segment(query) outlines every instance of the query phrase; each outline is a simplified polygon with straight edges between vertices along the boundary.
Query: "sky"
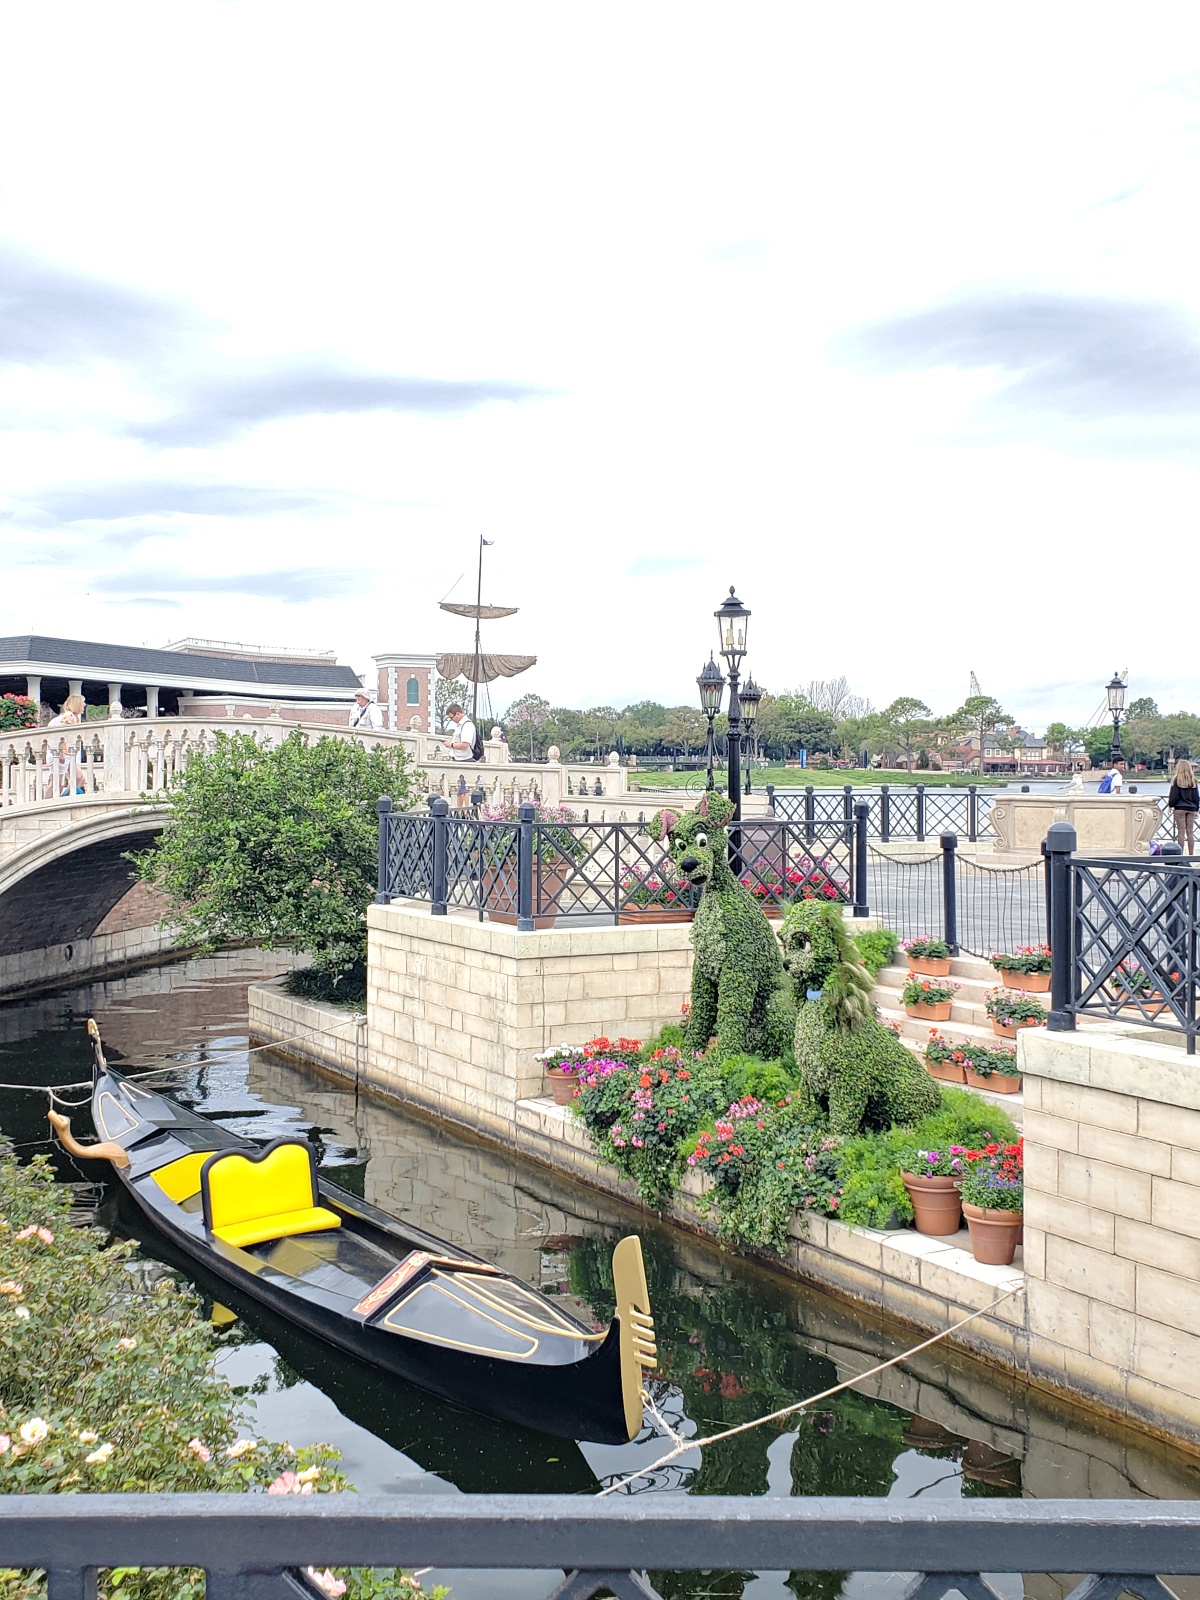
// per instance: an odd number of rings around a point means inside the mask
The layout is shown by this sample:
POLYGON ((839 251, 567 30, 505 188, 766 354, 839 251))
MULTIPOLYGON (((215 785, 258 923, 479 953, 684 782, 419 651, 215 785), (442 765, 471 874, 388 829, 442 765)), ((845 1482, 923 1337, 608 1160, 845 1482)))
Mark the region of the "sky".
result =
POLYGON ((0 463, 0 635, 32 632, 157 646, 188 635, 334 650, 363 673, 376 652, 469 649, 471 625, 437 610, 439 599, 472 600, 479 538, 488 538, 483 599, 522 608, 486 631, 485 649, 538 655, 537 667, 493 692, 497 709, 527 690, 563 705, 697 702, 695 679, 717 637, 712 614, 732 585, 750 610, 748 669, 772 692, 843 674, 878 707, 903 693, 946 712, 966 698, 970 674, 1028 727, 1090 718, 1114 669, 1166 709, 1200 709, 1196 627, 1200 594, 1200 6, 1184 2, 785 0, 7 0, 0 15, 0 463))

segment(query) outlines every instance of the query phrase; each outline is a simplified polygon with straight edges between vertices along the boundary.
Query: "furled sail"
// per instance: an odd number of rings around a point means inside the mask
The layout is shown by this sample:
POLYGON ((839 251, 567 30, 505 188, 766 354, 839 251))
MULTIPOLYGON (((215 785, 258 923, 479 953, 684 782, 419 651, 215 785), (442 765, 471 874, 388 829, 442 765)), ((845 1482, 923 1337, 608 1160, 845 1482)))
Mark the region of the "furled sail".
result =
POLYGON ((456 652, 443 654, 437 658, 437 671, 443 679, 461 678, 474 683, 489 683, 498 678, 511 678, 536 664, 537 656, 492 654, 482 653, 477 656, 474 652, 456 652))
POLYGON ((439 602, 440 608, 459 616, 487 619, 496 619, 516 614, 519 608, 511 607, 447 602, 439 602))

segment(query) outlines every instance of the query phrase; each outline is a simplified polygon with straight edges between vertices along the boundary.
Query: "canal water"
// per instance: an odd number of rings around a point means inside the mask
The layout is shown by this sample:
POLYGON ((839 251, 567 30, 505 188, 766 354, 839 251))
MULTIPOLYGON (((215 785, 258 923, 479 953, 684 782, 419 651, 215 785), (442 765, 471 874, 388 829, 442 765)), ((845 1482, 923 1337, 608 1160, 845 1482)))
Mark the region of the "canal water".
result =
MULTIPOLYGON (((599 1326, 613 1312, 609 1260, 614 1241, 631 1229, 642 1233, 662 1363, 654 1391, 664 1420, 685 1437, 697 1437, 760 1416, 866 1370, 912 1340, 878 1313, 845 1304, 721 1251, 556 1175, 247 1046, 246 987, 284 970, 284 959, 245 951, 179 962, 0 1008, 0 1082, 65 1085, 89 1075, 86 1016, 96 1016, 112 1063, 131 1069, 170 1066, 159 1084, 198 1111, 262 1143, 284 1134, 307 1137, 332 1180, 481 1254, 599 1326)), ((864 1495, 912 1499, 967 1497, 1191 1498, 1200 1496, 1200 1462, 1037 1394, 980 1363, 935 1348, 795 1418, 684 1456, 636 1492, 763 1495, 864 1495)), ((374 1493, 594 1493, 603 1485, 652 1461, 670 1445, 658 1426, 622 1448, 558 1440, 479 1418, 364 1368, 250 1306, 224 1336, 221 1367, 253 1395, 258 1434, 299 1444, 324 1440, 339 1448, 352 1483, 374 1493)), ((46 1149, 66 1182, 94 1181, 78 1195, 112 1230, 137 1236, 145 1253, 163 1260, 162 1248, 121 1205, 120 1196, 47 1142, 44 1095, 0 1090, 0 1128, 22 1158, 46 1149)), ((741 1596, 763 1599, 900 1594, 899 1580, 830 1580, 743 1573, 669 1577, 663 1594, 741 1596)), ((430 1580, 451 1583, 458 1600, 510 1600, 544 1594, 553 1584, 530 1573, 437 1573, 430 1580)), ((1027 1591, 1053 1599, 1066 1590, 1047 1579, 1029 1579, 1027 1591)), ((220 1285, 197 1282, 203 1296, 228 1300, 220 1285)), ((86 1107, 74 1113, 78 1131, 91 1133, 86 1107)), ((1005 1596, 1022 1593, 1019 1578, 1001 1583, 1005 1596)))

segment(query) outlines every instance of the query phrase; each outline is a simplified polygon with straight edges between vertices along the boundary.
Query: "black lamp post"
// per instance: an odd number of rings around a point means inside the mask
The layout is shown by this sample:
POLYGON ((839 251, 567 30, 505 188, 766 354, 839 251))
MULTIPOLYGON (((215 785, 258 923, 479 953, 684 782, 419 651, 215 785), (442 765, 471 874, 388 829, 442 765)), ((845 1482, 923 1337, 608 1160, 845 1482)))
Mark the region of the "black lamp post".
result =
POLYGON ((726 662, 730 689, 727 747, 728 757, 728 796, 734 808, 732 821, 741 821, 741 785, 740 756, 742 729, 741 707, 738 688, 740 667, 747 650, 748 621, 751 613, 740 601, 731 585, 728 597, 714 614, 718 622, 720 642, 719 650, 726 662))
POLYGON ((741 691, 740 698, 744 721, 744 741, 747 752, 747 763, 744 788, 745 795, 751 794, 751 771, 757 743, 756 720, 759 703, 763 692, 750 676, 741 691))
POLYGON ((710 659, 697 678, 702 710, 707 718, 707 769, 706 790, 714 789, 713 771, 715 748, 713 729, 714 717, 719 713, 725 685, 724 675, 710 653, 710 659))
POLYGON ((1118 673, 1114 672, 1113 678, 1106 686, 1108 708, 1113 721, 1113 729, 1110 764, 1114 764, 1119 759, 1123 759, 1120 744, 1120 722, 1125 700, 1125 686, 1118 673))

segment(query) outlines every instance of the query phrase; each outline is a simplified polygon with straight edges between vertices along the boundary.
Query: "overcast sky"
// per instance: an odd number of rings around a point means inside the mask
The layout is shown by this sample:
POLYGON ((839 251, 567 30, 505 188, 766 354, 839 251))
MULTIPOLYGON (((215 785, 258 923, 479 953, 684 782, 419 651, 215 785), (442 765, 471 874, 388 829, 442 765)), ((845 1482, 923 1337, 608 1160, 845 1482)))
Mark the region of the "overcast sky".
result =
POLYGON ((529 688, 565 704, 690 701, 730 583, 752 610, 749 667, 773 691, 844 672, 877 706, 904 692, 947 711, 966 697, 969 672, 1029 726, 1090 716, 1114 667, 1167 708, 1200 709, 1200 475, 1200 5, 856 0, 545 0, 5 0, 0 101, 6 514, 0 525, 0 633, 40 632, 155 646, 185 634, 335 649, 362 672, 376 651, 467 648, 470 625, 436 610, 439 598, 471 599, 478 537, 489 537, 484 598, 523 609, 486 633, 492 648, 541 658, 497 703, 529 688))

